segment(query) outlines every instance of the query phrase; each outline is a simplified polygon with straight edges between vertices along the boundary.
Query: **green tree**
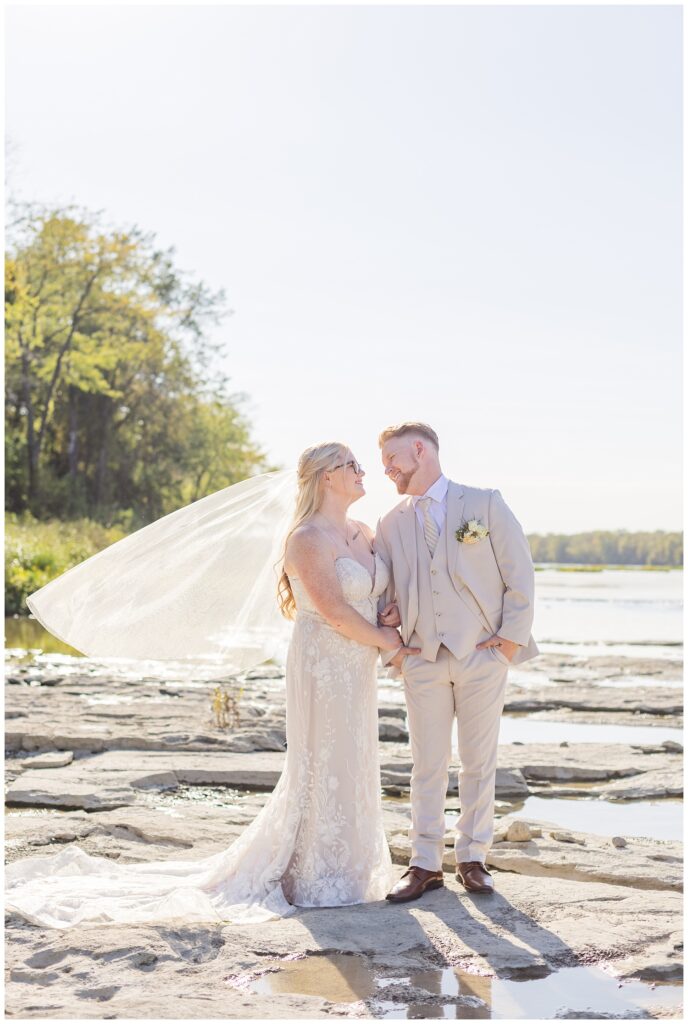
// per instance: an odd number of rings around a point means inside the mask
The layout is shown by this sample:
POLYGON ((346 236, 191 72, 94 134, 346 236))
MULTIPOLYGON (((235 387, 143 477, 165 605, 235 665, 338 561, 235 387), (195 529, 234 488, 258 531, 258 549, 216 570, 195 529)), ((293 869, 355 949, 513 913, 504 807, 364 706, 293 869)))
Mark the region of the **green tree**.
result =
POLYGON ((678 566, 683 565, 683 538, 681 533, 660 531, 630 533, 626 531, 592 531, 570 535, 549 534, 545 535, 533 534, 528 537, 534 562, 574 563, 579 564, 647 565, 678 566))
POLYGON ((226 315, 224 295, 190 279, 174 266, 174 251, 158 249, 154 236, 134 228, 125 232, 104 227, 99 216, 75 209, 47 209, 31 206, 16 219, 6 261, 6 381, 7 503, 12 512, 27 510, 40 518, 88 515, 105 522, 124 509, 139 522, 149 521, 185 502, 265 468, 265 459, 252 440, 237 398, 227 391, 227 379, 216 368, 221 349, 209 339, 208 331, 226 315))

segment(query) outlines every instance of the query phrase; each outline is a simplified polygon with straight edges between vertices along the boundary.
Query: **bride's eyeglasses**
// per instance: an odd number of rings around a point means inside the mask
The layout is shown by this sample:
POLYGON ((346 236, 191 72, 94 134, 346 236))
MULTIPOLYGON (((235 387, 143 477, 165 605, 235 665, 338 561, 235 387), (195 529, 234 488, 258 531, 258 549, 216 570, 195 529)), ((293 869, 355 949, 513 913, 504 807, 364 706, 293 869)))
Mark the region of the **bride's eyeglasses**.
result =
POLYGON ((348 468, 349 466, 353 467, 355 475, 358 475, 363 472, 363 467, 355 460, 349 460, 348 462, 340 464, 332 468, 331 472, 343 467, 348 468))

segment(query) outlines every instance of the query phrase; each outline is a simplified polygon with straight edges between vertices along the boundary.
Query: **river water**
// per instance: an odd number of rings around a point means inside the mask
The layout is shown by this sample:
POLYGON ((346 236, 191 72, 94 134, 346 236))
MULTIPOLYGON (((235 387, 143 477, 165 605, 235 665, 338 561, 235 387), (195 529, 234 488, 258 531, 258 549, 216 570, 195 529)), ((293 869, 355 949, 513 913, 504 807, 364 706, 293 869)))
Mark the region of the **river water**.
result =
POLYGON ((543 650, 575 648, 577 653, 632 653, 637 656, 676 657, 676 649, 682 642, 682 606, 683 570, 662 571, 644 570, 561 571, 553 568, 542 568, 536 574, 536 607, 533 634, 543 650))

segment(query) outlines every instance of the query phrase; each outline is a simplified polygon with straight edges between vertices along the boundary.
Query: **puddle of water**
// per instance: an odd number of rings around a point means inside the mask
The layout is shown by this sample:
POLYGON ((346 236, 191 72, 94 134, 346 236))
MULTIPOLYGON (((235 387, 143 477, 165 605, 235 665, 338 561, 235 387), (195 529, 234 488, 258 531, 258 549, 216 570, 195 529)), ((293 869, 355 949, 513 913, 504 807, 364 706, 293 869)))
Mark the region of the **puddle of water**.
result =
MULTIPOLYGON (((554 721, 540 721, 528 716, 514 716, 504 715, 501 720, 499 739, 500 744, 508 744, 517 741, 524 743, 535 742, 541 743, 580 742, 593 742, 639 744, 659 744, 668 739, 683 743, 683 729, 660 726, 647 726, 577 723, 565 723, 554 721)), ((453 748, 456 749, 456 730, 453 730, 453 748)))
POLYGON ((425 1017, 457 1019, 552 1019, 563 1011, 582 1013, 619 1013, 663 1007, 681 1008, 682 1004, 682 986, 652 986, 639 981, 622 984, 596 967, 562 968, 544 978, 517 980, 478 977, 450 968, 439 971, 420 972, 410 975, 410 984, 436 995, 455 998, 457 1002, 441 1005, 411 1003, 405 1006, 383 1000, 379 1004, 383 1017, 414 1019, 425 1017))
POLYGON ((410 1019, 432 1018, 517 1019, 551 1018, 564 1010, 618 1013, 664 1007, 678 1008, 682 1005, 682 985, 654 986, 635 981, 622 984, 596 966, 564 968, 544 977, 521 980, 501 979, 474 974, 452 968, 411 972, 405 977, 384 977, 384 968, 372 969, 364 956, 333 954, 279 963, 279 969, 249 983, 250 990, 258 994, 296 994, 316 996, 335 1003, 367 1002, 375 1017, 410 1019), (403 988, 416 990, 405 1000, 403 988), (428 995, 427 1002, 419 999, 418 990, 428 995))
POLYGON ((667 799, 659 801, 636 801, 624 803, 578 798, 550 798, 531 796, 515 811, 508 813, 514 817, 553 822, 562 827, 604 836, 644 837, 680 841, 683 837, 682 823, 683 813, 683 804, 681 800, 667 799))
POLYGON ((308 958, 296 961, 282 962, 278 971, 269 973, 250 983, 250 989, 257 994, 298 994, 316 996, 337 1003, 349 1003, 372 998, 377 992, 376 979, 365 958, 357 955, 335 954, 324 957, 308 958))

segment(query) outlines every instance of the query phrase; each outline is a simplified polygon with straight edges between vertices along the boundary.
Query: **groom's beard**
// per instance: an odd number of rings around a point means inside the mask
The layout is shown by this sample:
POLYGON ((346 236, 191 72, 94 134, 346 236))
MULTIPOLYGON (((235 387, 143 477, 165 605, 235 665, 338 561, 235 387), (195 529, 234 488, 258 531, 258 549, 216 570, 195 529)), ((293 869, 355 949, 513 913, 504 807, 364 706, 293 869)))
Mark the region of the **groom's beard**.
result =
POLYGON ((399 494, 406 494, 411 481, 417 470, 417 466, 410 471, 404 472, 400 471, 397 477, 393 481, 399 494))

